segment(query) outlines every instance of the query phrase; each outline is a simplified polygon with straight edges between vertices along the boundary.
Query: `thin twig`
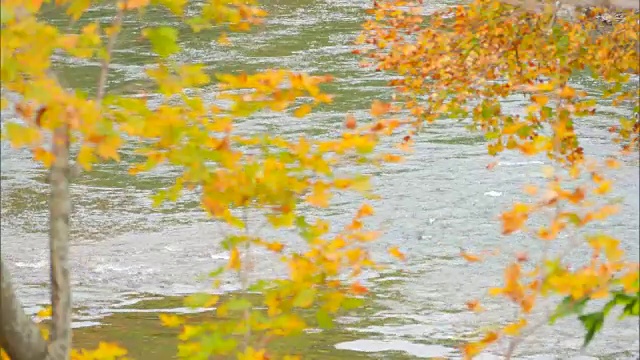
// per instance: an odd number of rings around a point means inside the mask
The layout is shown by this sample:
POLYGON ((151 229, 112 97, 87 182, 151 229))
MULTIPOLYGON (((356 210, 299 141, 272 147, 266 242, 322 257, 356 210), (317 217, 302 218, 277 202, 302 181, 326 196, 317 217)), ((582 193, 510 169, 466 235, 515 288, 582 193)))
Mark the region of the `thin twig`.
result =
POLYGON ((113 51, 120 29, 122 25, 124 14, 124 8, 119 7, 116 14, 112 24, 113 30, 114 32, 109 36, 107 44, 105 57, 102 59, 101 70, 99 77, 96 97, 96 101, 99 105, 101 103, 105 95, 110 63, 113 51))

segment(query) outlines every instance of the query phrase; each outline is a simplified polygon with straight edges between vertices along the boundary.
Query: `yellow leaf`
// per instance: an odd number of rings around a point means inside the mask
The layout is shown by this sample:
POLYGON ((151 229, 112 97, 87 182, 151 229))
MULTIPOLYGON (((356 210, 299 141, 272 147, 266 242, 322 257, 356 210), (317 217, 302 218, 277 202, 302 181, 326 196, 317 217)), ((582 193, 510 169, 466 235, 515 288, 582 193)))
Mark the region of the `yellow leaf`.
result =
POLYGON ((92 164, 96 159, 94 153, 94 149, 88 146, 83 145, 79 151, 77 158, 77 161, 85 171, 90 171, 92 168, 92 164))
POLYGON ((547 96, 541 95, 533 95, 532 98, 533 101, 541 107, 546 105, 548 103, 549 99, 547 96))
POLYGON ((237 359, 240 360, 268 360, 268 357, 266 355, 266 350, 262 349, 260 350, 256 350, 252 347, 248 347, 244 352, 240 353, 237 354, 237 359))
POLYGON ((559 92, 559 96, 563 98, 570 99, 574 98, 576 96, 576 92, 575 89, 569 86, 564 86, 559 92))
POLYGON ((38 310, 37 316, 40 318, 47 318, 52 316, 52 307, 50 306, 46 306, 46 307, 39 311, 38 310))
POLYGON ((554 87, 552 83, 547 83, 549 82, 545 83, 541 83, 537 84, 534 86, 529 88, 529 90, 533 91, 542 92, 549 91, 553 90, 554 87))
POLYGON ((611 181, 609 180, 605 180, 607 181, 602 181, 596 189, 595 192, 600 195, 603 195, 609 193, 611 190, 611 181))
POLYGON ((222 46, 227 46, 231 45, 231 42, 228 37, 225 31, 218 37, 217 42, 222 46))
POLYGON ((97 358, 106 358, 110 359, 124 356, 127 354, 127 350, 120 347, 114 343, 100 342, 98 348, 94 352, 94 356, 97 358))
POLYGON ((297 109, 293 113, 295 117, 301 118, 305 116, 311 112, 312 108, 312 106, 308 104, 303 104, 297 109))
POLYGON ((515 336, 519 335, 520 331, 527 323, 526 319, 522 318, 517 322, 513 323, 512 323, 504 327, 503 332, 507 335, 511 336, 515 336))
POLYGON ((270 250, 276 252, 280 252, 283 250, 284 246, 284 245, 278 242, 269 242, 271 243, 267 243, 266 247, 270 250))
POLYGON ((183 326, 182 330, 178 338, 183 341, 189 340, 200 333, 200 328, 199 328, 195 326, 188 325, 184 325, 186 326, 183 326))
POLYGON ((493 287, 488 290, 489 295, 492 296, 496 296, 500 295, 504 292, 502 288, 493 287))
POLYGON ((235 270, 239 270, 241 265, 240 255, 238 250, 235 246, 231 251, 228 266, 228 268, 235 270))
POLYGON ((50 334, 50 332, 48 328, 46 327, 40 327, 40 331, 41 335, 45 340, 49 340, 50 334))
POLYGON ((122 142, 121 137, 117 136, 111 136, 105 139, 97 145, 96 151, 98 155, 104 159, 112 159, 117 161, 121 160, 117 151, 122 142))
POLYGON ((162 321, 163 326, 173 328, 178 327, 184 324, 184 320, 180 317, 176 315, 170 314, 160 314, 159 316, 161 323, 162 321))
POLYGON ((46 168, 50 168, 54 160, 54 155, 50 152, 39 147, 33 150, 34 158, 37 161, 39 161, 43 163, 43 164, 46 168))

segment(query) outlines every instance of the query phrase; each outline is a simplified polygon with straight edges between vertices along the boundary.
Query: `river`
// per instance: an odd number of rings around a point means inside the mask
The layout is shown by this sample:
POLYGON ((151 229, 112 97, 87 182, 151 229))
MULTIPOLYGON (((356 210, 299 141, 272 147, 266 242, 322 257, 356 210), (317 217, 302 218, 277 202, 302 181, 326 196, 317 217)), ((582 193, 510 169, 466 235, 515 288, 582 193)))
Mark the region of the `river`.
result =
MULTIPOLYGON (((342 326, 352 335, 348 342, 323 339, 324 349, 348 350, 375 358, 387 358, 388 354, 401 353, 410 358, 438 356, 460 357, 451 344, 484 326, 501 323, 512 318, 514 309, 486 296, 486 289, 501 284, 504 260, 469 264, 457 255, 461 246, 472 251, 500 247, 505 255, 521 248, 539 252, 539 244, 523 235, 501 237, 497 215, 515 200, 522 198, 523 185, 542 182, 541 169, 547 160, 505 153, 496 159, 488 156, 482 135, 467 132, 460 123, 442 121, 429 126, 416 138, 415 151, 403 162, 373 172, 375 191, 383 198, 375 203, 376 212, 372 224, 385 230, 382 239, 371 248, 380 259, 385 258, 385 247, 396 245, 409 256, 405 264, 391 264, 389 271, 367 274, 366 282, 375 294, 376 311, 366 316, 377 320, 374 325, 351 326, 346 320, 342 326), (478 315, 466 311, 465 301, 479 297, 489 310, 478 315), (497 160, 497 166, 488 171, 486 165, 497 160)), ((205 218, 193 196, 161 209, 151 209, 149 197, 153 191, 171 183, 171 169, 133 178, 126 173, 127 148, 121 164, 100 164, 93 172, 81 175, 72 188, 74 203, 72 227, 71 265, 75 304, 81 308, 75 320, 76 327, 94 325, 124 305, 130 305, 146 297, 181 295, 209 289, 201 276, 228 259, 217 242, 220 237, 218 227, 205 218)), ((360 68, 351 43, 359 31, 369 0, 274 0, 265 5, 270 14, 266 26, 247 34, 230 34, 234 47, 222 48, 202 34, 188 35, 181 43, 185 60, 192 59, 220 72, 284 67, 299 71, 332 74, 337 80, 325 89, 336 97, 334 103, 301 120, 285 114, 259 114, 239 122, 239 131, 280 133, 285 136, 329 137, 339 133, 346 112, 351 112, 359 119, 366 119, 369 105, 374 98, 389 99, 390 89, 384 85, 390 76, 360 68)), ((47 192, 44 170, 29 160, 28 152, 15 150, 2 143, 1 171, 2 189, 2 255, 12 272, 21 299, 31 314, 48 299, 47 192)), ((589 358, 636 359, 640 345, 637 319, 609 322, 588 348, 580 352, 583 331, 579 322, 567 318, 555 326, 541 329, 521 346, 522 358, 553 359, 589 358)), ((631 258, 637 258, 640 220, 638 154, 625 158, 622 168, 611 174, 616 182, 613 196, 624 196, 621 214, 591 230, 603 229, 621 239, 631 258)), ((109 87, 111 91, 137 91, 150 50, 140 41, 135 17, 125 21, 125 31, 115 53, 109 87)), ((622 111, 602 103, 600 116, 582 120, 578 128, 587 154, 600 157, 615 151, 607 129, 622 111)), ((58 58, 56 63, 65 82, 92 91, 98 64, 58 58)), ((356 196, 340 196, 328 211, 318 212, 339 226, 347 221, 359 203, 356 196)), ((113 13, 101 7, 88 13, 85 21, 109 21, 113 13)), ((259 273, 277 276, 281 270, 270 261, 260 261, 259 273)), ((595 95, 597 86, 589 78, 577 78, 576 85, 595 95)), ((166 26, 173 20, 148 12, 144 21, 166 26)), ((516 111, 525 103, 516 97, 505 100, 505 106, 516 111)), ((224 289, 237 289, 237 283, 229 278, 224 289)), ((66 24, 54 12, 50 21, 66 24)), ((441 1, 428 6, 434 9, 447 4, 441 1)), ((12 117, 5 111, 3 121, 12 117)), ((576 256, 586 254, 578 248, 576 256)))

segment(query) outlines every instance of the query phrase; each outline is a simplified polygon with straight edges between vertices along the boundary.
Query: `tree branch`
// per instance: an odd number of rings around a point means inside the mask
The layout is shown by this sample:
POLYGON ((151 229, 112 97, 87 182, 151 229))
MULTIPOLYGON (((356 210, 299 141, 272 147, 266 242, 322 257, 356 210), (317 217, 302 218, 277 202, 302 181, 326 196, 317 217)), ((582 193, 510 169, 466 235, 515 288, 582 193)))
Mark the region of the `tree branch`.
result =
POLYGON ((121 28, 124 15, 124 9, 119 8, 113 21, 112 26, 114 32, 109 36, 106 49, 106 53, 105 57, 102 61, 101 70, 98 81, 96 100, 99 105, 101 103, 105 95, 110 62, 113 51, 117 38, 117 36, 121 28))
MULTIPOLYGON (((570 5, 578 8, 597 7, 607 8, 617 10, 636 10, 640 9, 640 2, 637 0, 563 0, 559 2, 563 5, 570 5)), ((500 0, 503 2, 514 6, 523 8, 524 10, 533 11, 540 11, 544 8, 545 0, 500 0)))
POLYGON ((0 344, 10 358, 14 360, 39 360, 44 359, 47 353, 47 343, 42 337, 40 331, 36 325, 24 312, 22 304, 17 297, 13 288, 12 281, 9 272, 1 258, 0 259, 0 344))

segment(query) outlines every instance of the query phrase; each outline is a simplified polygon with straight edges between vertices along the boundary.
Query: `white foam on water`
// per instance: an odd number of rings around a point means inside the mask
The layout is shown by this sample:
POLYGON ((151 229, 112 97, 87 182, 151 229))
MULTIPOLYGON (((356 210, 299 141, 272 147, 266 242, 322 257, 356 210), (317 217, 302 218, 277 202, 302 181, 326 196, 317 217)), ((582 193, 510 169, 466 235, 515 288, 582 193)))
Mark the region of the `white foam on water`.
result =
POLYGON ((344 342, 336 344, 335 348, 339 350, 347 350, 371 353, 390 351, 401 351, 420 358, 429 358, 446 356, 454 352, 454 349, 439 345, 432 345, 418 344, 403 340, 368 340, 362 339, 359 340, 344 342))

